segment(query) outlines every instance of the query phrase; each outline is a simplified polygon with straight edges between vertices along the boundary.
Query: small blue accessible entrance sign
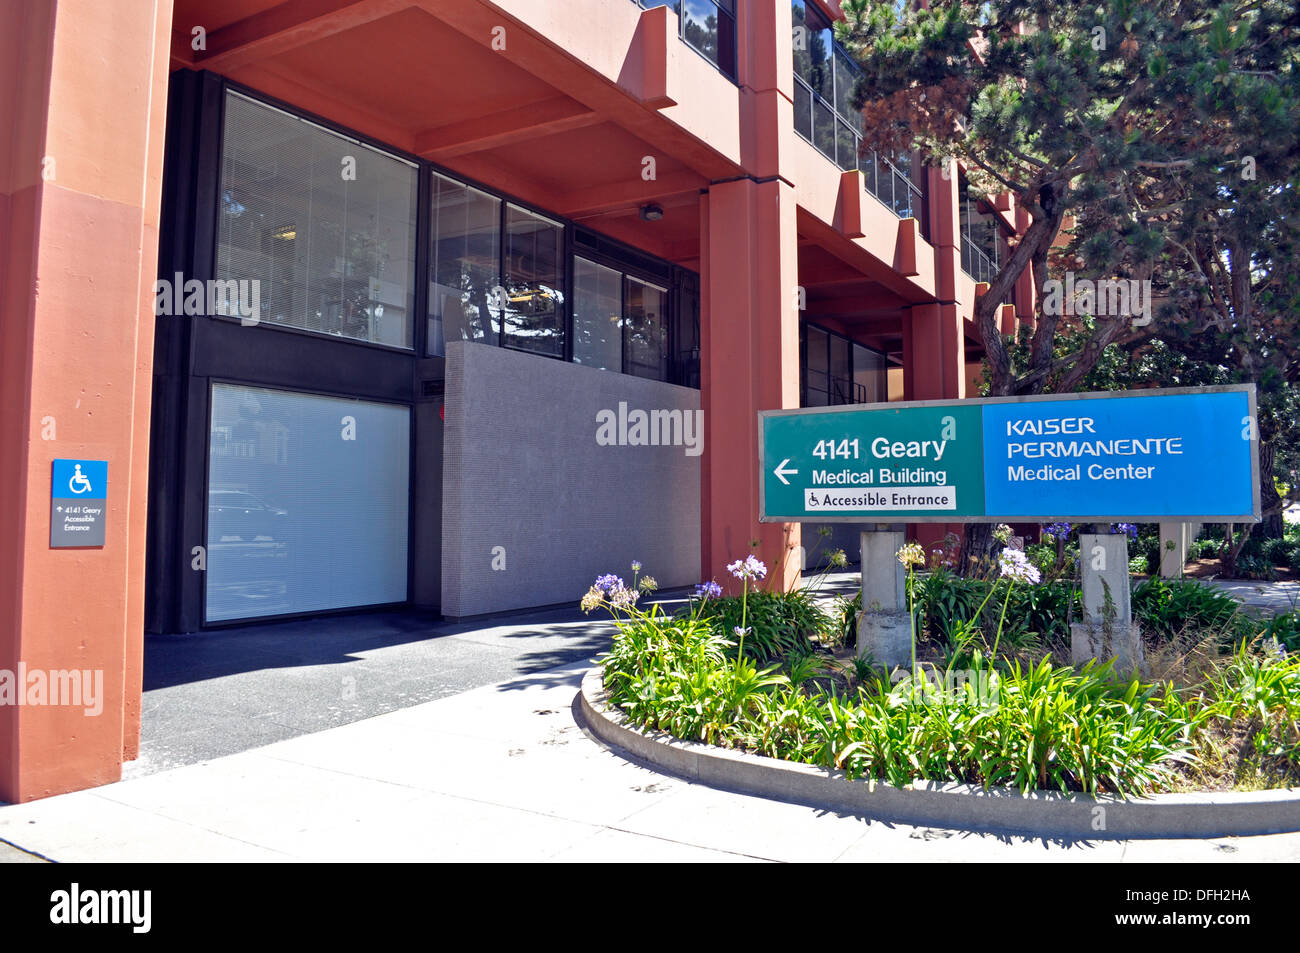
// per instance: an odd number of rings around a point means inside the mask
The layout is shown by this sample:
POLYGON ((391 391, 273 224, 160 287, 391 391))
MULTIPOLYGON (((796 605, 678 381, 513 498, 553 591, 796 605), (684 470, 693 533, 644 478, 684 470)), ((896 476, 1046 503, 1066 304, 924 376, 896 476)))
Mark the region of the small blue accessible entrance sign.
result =
POLYGON ((50 547, 58 548, 102 547, 105 543, 105 524, 107 493, 107 461, 56 459, 52 464, 50 547))

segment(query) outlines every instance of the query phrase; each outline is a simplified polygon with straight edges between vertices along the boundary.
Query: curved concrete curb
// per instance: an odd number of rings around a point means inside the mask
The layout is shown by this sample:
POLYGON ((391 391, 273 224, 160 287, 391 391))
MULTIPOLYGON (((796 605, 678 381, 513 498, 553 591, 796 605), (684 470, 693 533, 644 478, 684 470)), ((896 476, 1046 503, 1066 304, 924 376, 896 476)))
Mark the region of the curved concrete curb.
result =
POLYGON ((923 782, 901 787, 878 781, 849 780, 840 772, 677 739, 663 732, 646 732, 630 724, 626 714, 608 703, 599 667, 587 672, 580 693, 581 709, 591 731, 602 741, 676 775, 724 789, 831 809, 896 823, 1076 840, 1240 836, 1300 831, 1300 790, 1205 794, 1162 794, 1138 800, 1037 791, 1026 794, 1009 790, 991 790, 955 783, 923 782))

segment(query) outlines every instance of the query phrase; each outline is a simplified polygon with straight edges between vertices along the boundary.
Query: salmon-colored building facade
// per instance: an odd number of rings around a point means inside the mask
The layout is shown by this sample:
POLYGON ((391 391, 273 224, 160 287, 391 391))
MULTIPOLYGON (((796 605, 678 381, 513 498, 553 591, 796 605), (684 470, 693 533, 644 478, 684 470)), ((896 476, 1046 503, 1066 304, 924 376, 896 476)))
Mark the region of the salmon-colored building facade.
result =
MULTIPOLYGON (((0 800, 18 802, 114 781, 138 752, 145 632, 187 632, 214 625, 368 605, 411 605, 453 617, 512 607, 484 601, 457 567, 475 538, 472 498, 451 506, 459 468, 492 481, 491 457, 478 456, 460 413, 475 374, 497 359, 572 377, 547 384, 596 406, 659 402, 703 420, 702 453, 676 453, 671 478, 697 481, 686 522, 697 529, 686 552, 699 580, 756 546, 791 585, 799 526, 759 523, 756 414, 761 410, 887 399, 891 375, 905 399, 963 398, 978 373, 973 301, 1022 217, 1004 196, 988 204, 966 195, 961 171, 862 149, 851 116, 852 65, 834 43, 828 24, 841 14, 829 0, 0 0, 0 670, 103 672, 103 712, 60 704, 0 704, 0 800), (50 470, 56 459, 108 463, 103 546, 52 548, 50 470), (232 321, 237 311, 177 316, 185 280, 262 282, 258 321, 232 321), (388 575, 362 566, 324 587, 306 581, 334 512, 351 547, 393 555, 388 575), (365 510, 316 497, 273 468, 311 452, 316 470, 356 480, 365 510), (397 464, 378 475, 332 456, 349 451, 348 420, 397 464), (344 420, 341 449, 313 436, 316 419, 344 420), (171 314, 160 313, 157 280, 180 279, 171 314), (316 536, 266 525, 324 523, 316 536), (603 306, 615 330, 587 319, 603 306)), ((1027 285, 1004 310, 1004 333, 1033 314, 1027 285)), ((659 526, 630 531, 632 545, 655 548, 659 526)))

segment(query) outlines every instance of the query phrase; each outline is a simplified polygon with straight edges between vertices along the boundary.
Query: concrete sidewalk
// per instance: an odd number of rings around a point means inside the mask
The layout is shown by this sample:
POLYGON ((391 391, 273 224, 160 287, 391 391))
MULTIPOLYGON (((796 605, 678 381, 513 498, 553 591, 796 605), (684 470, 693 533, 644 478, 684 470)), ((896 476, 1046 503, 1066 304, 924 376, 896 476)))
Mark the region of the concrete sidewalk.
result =
POLYGON ((1206 840, 1059 843, 902 826, 707 788, 638 765, 592 740, 577 722, 573 704, 586 663, 573 663, 234 755, 45 800, 0 808, 0 840, 58 861, 508 860, 741 861, 1300 861, 1300 834, 1206 840))

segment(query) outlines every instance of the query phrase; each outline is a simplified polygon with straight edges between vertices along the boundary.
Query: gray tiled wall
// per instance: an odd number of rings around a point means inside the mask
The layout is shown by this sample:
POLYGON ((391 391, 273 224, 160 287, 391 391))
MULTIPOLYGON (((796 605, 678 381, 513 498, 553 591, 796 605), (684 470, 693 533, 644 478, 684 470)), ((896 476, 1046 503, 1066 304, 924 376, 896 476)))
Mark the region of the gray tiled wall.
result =
POLYGON ((598 574, 614 572, 630 581, 629 562, 638 558, 664 588, 697 583, 700 569, 700 460, 680 446, 599 446, 596 441, 597 415, 603 408, 617 412, 621 400, 632 410, 676 409, 693 412, 701 406, 696 390, 468 342, 451 342, 447 347, 442 522, 442 614, 457 617, 578 600, 598 574), (492 570, 493 547, 505 547, 505 571, 492 570))

